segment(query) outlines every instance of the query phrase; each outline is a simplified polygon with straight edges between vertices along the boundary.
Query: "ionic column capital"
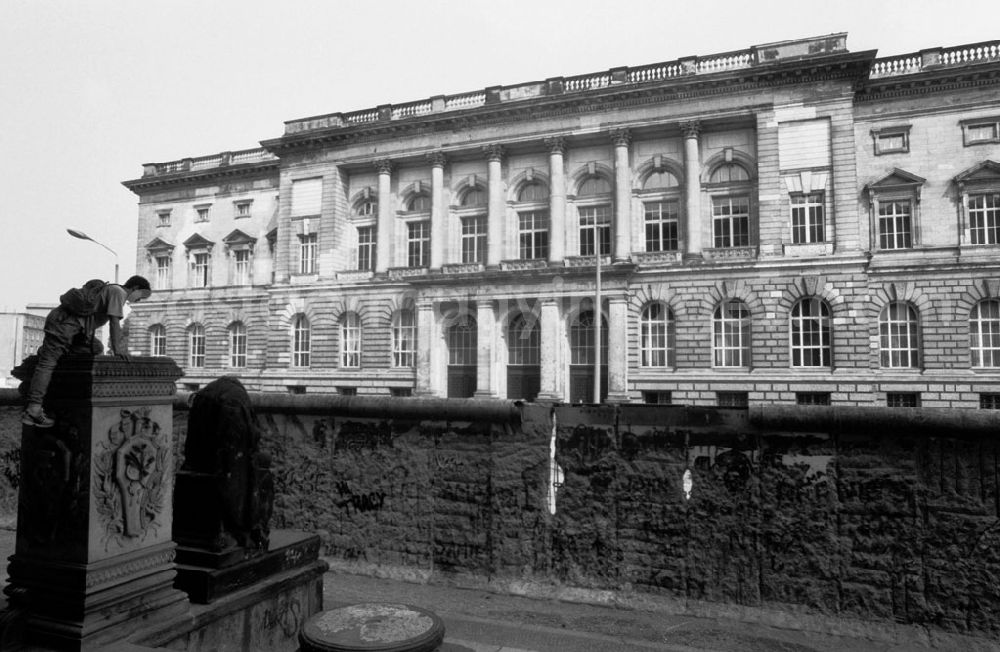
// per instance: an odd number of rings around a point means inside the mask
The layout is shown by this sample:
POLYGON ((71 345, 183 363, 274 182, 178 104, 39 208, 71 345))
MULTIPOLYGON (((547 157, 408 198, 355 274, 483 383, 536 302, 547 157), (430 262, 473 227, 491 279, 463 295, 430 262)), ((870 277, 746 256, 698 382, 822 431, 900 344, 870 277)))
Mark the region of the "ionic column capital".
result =
POLYGON ((564 155, 566 147, 565 138, 561 136, 544 138, 544 142, 549 151, 550 154, 555 154, 564 155))
POLYGON ((496 161, 497 162, 502 161, 505 154, 505 151, 503 146, 499 144, 491 144, 483 146, 482 150, 486 155, 488 161, 492 162, 496 161))
POLYGON ((697 139, 700 134, 702 126, 700 121, 692 120, 692 121, 681 122, 680 128, 684 137, 697 139))
POLYGON ((426 153, 426 159, 431 163, 432 167, 443 167, 447 164, 447 159, 443 152, 438 151, 426 153))
POLYGON ((390 174, 392 169, 392 162, 387 159, 381 159, 373 162, 373 165, 379 174, 390 174))
POLYGON ((617 129, 610 132, 610 137, 612 142, 615 147, 628 147, 631 140, 631 135, 629 129, 617 129))

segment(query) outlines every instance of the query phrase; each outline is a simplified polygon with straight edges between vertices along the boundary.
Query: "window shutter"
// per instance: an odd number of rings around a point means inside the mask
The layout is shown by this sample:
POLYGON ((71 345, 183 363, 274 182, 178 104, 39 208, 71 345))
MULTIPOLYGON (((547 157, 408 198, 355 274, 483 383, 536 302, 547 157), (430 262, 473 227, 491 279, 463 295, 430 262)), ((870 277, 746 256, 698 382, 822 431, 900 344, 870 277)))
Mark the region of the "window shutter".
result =
POLYGON ((321 211, 322 178, 312 178, 310 179, 296 180, 292 182, 291 205, 291 217, 319 215, 321 211))
POLYGON ((812 167, 826 167, 830 165, 831 157, 830 130, 830 122, 826 119, 811 120, 783 123, 779 124, 779 151, 780 169, 785 170, 812 167))

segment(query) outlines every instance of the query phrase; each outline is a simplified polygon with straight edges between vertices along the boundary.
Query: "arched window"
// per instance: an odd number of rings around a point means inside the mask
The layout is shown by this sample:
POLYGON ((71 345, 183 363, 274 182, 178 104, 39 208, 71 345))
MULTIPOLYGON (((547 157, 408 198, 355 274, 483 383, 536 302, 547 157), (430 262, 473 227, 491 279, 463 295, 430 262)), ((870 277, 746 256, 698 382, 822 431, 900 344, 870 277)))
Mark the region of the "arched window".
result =
POLYGON ((577 193, 577 197, 611 194, 611 183, 606 179, 599 176, 590 176, 583 180, 579 185, 577 193))
POLYGON ((297 314, 292 321, 292 367, 306 367, 310 366, 311 338, 311 328, 308 318, 303 314, 297 314))
MULTIPOLYGON (((593 311, 587 311, 580 314, 570 327, 570 348, 572 365, 592 365, 595 360, 595 327, 593 311)), ((605 320, 602 318, 601 341, 601 364, 607 364, 608 354, 607 338, 608 334, 605 320)))
POLYGON ((157 324, 150 327, 149 331, 150 355, 155 356, 166 356, 166 328, 161 324, 157 324))
POLYGON ((378 204, 376 200, 372 199, 365 199, 356 204, 355 209, 355 215, 361 217, 377 216, 378 208, 378 204))
POLYGON ((482 188, 477 186, 469 189, 462 195, 460 205, 464 207, 470 207, 485 206, 487 203, 487 192, 482 188))
POLYGON ((726 300, 715 309, 713 317, 713 365, 717 367, 750 367, 750 355, 751 317, 750 312, 746 305, 738 300, 726 300))
POLYGON ((231 323, 228 330, 229 340, 229 366, 238 368, 247 366, 247 330, 245 325, 239 321, 231 323))
POLYGON ((540 365, 540 332, 537 319, 533 316, 526 317, 523 313, 516 316, 509 324, 507 333, 508 355, 508 365, 540 365))
POLYGON ((548 189, 542 182, 534 181, 526 184, 521 188, 518 194, 518 202, 540 202, 548 200, 548 189))
POLYGON ((393 367, 414 367, 416 342, 416 328, 413 310, 401 310, 394 313, 392 325, 392 359, 393 367))
POLYGON ((641 367, 672 367, 675 363, 675 332, 674 321, 672 312, 668 306, 658 301, 647 305, 643 310, 640 316, 641 367))
POLYGON ((466 314, 457 319, 447 330, 447 339, 449 360, 448 365, 465 366, 473 366, 477 364, 477 323, 475 318, 466 314))
POLYGON ((919 366, 918 317, 917 312, 913 306, 905 302, 895 301, 885 306, 880 315, 879 319, 881 366, 889 368, 914 368, 919 366))
POLYGON ((361 345, 361 320, 357 313, 351 312, 343 315, 341 319, 340 337, 341 351, 340 361, 341 367, 348 367, 353 368, 360 367, 361 345))
POLYGON ((425 212, 431 210, 431 198, 429 194, 425 193, 420 193, 411 198, 407 206, 407 210, 412 211, 425 212))
POLYGON ((715 168, 710 175, 709 183, 735 183, 746 182, 750 180, 750 175, 746 168, 739 164, 738 163, 724 163, 715 168))
POLYGON ((987 299, 976 304, 971 311, 969 320, 970 340, 970 348, 973 367, 982 368, 991 368, 1000 367, 1000 300, 994 299, 987 299))
POLYGON ((671 173, 665 170, 656 170, 647 177, 643 184, 643 190, 654 190, 675 188, 679 186, 678 178, 671 173))
POLYGON ((203 368, 205 365, 205 330, 203 325, 196 323, 190 326, 188 330, 188 366, 192 368, 203 368))
POLYGON ((813 297, 800 299, 793 307, 790 314, 790 335, 791 367, 830 367, 832 362, 831 327, 830 309, 822 299, 813 297))

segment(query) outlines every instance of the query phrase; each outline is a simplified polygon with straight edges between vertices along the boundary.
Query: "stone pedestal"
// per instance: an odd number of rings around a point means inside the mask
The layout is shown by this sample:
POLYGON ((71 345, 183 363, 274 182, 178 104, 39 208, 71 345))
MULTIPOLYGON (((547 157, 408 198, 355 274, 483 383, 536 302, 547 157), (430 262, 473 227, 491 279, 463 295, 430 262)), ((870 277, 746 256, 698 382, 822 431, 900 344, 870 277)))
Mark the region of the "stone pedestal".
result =
POLYGON ((16 548, 9 567, 11 601, 24 613, 28 643, 70 650, 85 650, 123 639, 153 623, 178 618, 190 609, 186 594, 173 588, 175 545, 171 538, 174 455, 172 436, 172 400, 181 370, 168 358, 137 357, 128 362, 108 356, 88 357, 66 356, 55 370, 44 409, 57 423, 47 430, 23 425, 20 489, 16 548))

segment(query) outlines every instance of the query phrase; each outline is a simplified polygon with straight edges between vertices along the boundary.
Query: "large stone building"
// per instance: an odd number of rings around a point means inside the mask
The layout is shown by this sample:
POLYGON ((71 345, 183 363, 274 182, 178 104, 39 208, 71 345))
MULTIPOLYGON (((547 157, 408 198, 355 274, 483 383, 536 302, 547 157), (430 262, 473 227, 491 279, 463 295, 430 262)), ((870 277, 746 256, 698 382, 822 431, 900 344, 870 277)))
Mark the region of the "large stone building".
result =
POLYGON ((286 122, 284 134, 255 149, 145 166, 143 177, 124 183, 140 197, 138 271, 148 273, 157 291, 129 318, 136 350, 175 357, 192 387, 224 373, 237 373, 253 388, 271 391, 502 397, 567 401, 593 400, 596 348, 604 361, 602 390, 610 400, 732 405, 763 402, 998 407, 1000 398, 1000 42, 934 49, 880 60, 874 51, 849 52, 844 33, 715 55, 520 84, 286 122), (599 277, 601 320, 593 318, 599 277))

